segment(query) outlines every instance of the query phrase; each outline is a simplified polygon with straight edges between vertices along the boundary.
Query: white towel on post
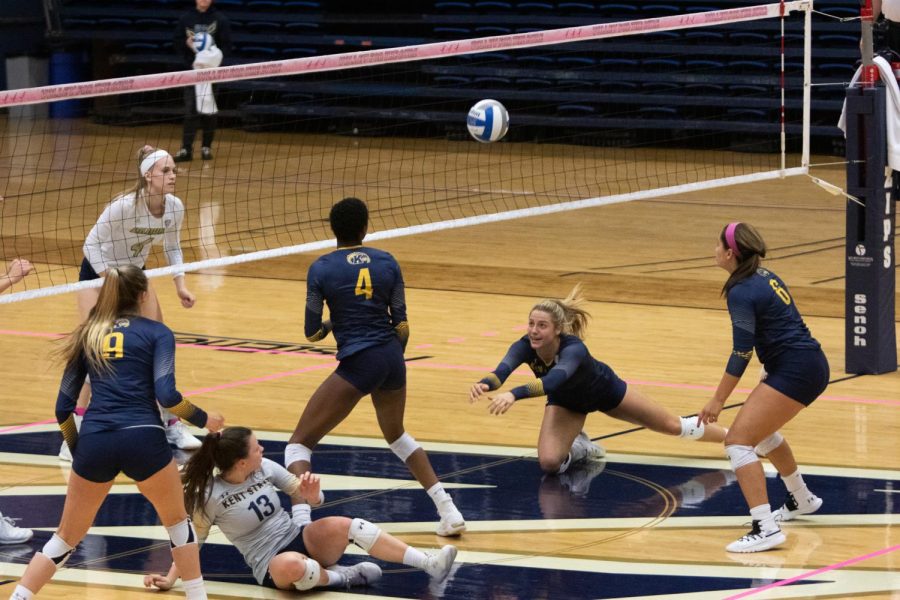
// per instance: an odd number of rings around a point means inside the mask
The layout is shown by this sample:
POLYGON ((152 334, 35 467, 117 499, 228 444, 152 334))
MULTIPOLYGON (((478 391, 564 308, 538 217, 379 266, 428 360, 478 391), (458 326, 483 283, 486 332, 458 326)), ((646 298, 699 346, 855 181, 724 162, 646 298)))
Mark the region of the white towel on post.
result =
MULTIPOLYGON (((880 78, 887 90, 886 108, 887 148, 887 161, 892 170, 900 170, 900 88, 890 63, 882 57, 876 56, 873 60, 874 64, 878 67, 880 78)), ((837 126, 846 133, 846 100, 837 126)), ((861 66, 850 81, 850 87, 854 87, 861 74, 861 66)))
MULTIPOLYGON (((207 34, 208 38, 207 47, 196 54, 193 66, 194 70, 212 68, 217 67, 221 65, 223 58, 222 52, 217 47, 212 36, 207 34)), ((201 114, 213 114, 217 113, 217 107, 211 83, 204 82, 195 85, 195 99, 197 112, 201 114)))

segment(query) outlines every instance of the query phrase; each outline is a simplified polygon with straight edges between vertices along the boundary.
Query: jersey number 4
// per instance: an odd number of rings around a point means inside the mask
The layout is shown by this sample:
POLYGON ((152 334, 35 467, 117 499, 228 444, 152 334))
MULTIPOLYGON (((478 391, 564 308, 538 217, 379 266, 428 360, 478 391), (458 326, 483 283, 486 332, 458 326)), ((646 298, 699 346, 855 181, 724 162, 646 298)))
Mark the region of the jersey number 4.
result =
POLYGON ((355 289, 355 295, 360 295, 365 296, 366 300, 370 300, 373 295, 373 285, 369 268, 365 267, 360 269, 357 282, 355 289))

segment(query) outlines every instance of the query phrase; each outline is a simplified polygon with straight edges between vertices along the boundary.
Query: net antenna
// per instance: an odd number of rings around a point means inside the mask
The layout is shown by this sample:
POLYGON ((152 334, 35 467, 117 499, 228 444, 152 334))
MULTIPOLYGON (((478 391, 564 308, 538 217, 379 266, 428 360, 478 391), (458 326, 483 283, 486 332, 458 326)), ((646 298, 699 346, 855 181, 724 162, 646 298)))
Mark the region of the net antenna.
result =
POLYGON ((182 87, 214 82, 223 117, 243 118, 243 129, 220 129, 216 160, 202 170, 192 167, 180 178, 176 193, 185 202, 188 224, 181 237, 187 264, 147 269, 148 276, 161 276, 325 249, 334 244, 324 218, 333 201, 345 195, 360 195, 368 201, 375 231, 366 240, 378 240, 799 175, 809 173, 810 140, 811 2, 803 0, 523 33, 51 86, 0 92, 0 109, 32 105, 44 110, 59 101, 87 100, 104 122, 8 119, 0 133, 6 142, 0 160, 0 177, 8 175, 1 205, 0 255, 5 261, 20 255, 40 266, 25 285, 38 287, 0 297, 0 304, 98 286, 100 281, 73 282, 84 239, 106 204, 133 180, 132 153, 144 143, 171 148, 180 133, 180 114, 170 110, 182 87), (712 61, 685 60, 662 42, 653 78, 661 84, 689 85, 698 81, 735 90, 727 102, 695 96, 688 105, 655 106, 652 94, 637 96, 624 87, 634 66, 617 59, 596 61, 591 57, 637 36, 732 27, 768 19, 781 19, 781 40, 764 42, 781 48, 780 76, 726 73, 712 61), (453 80, 495 80, 532 57, 557 65, 542 72, 575 101, 559 106, 531 88, 500 98, 509 110, 511 131, 503 143, 477 144, 464 134, 466 113, 485 90, 472 88, 463 94, 453 80), (785 19, 799 11, 803 17, 802 89, 789 89, 785 72, 785 19), (746 133, 748 123, 761 117, 722 115, 722 104, 753 106, 762 98, 774 116, 746 133), (604 86, 613 83, 612 107, 595 107, 576 100, 587 96, 578 85, 604 86), (688 113, 699 108, 701 115, 690 120, 664 118, 670 112, 688 113), (790 121, 784 108, 792 101, 801 115, 790 121), (790 150, 800 148, 797 167, 786 164, 790 150), (771 89, 751 84, 766 76, 775 79, 771 89), (418 91, 420 98, 405 101, 398 89, 418 91), (406 78, 402 87, 388 85, 390 76, 406 78), (282 99, 267 104, 259 99, 275 94, 282 99), (384 105, 362 105, 376 96, 384 105), (311 96, 325 88, 329 98, 311 96))

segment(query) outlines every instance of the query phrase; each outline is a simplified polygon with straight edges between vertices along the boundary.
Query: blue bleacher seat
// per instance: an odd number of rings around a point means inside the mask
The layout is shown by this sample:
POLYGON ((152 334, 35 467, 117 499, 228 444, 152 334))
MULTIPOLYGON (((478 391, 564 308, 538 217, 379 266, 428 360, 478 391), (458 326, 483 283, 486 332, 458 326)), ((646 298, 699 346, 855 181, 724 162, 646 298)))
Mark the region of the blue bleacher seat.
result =
POLYGON ((283 3, 285 8, 291 11, 313 11, 320 10, 321 6, 320 2, 311 0, 288 0, 283 3))
POLYGON ((319 24, 314 22, 306 21, 292 21, 284 24, 284 30, 295 33, 300 32, 317 32, 319 28, 319 24))
POLYGON ((530 33, 538 31, 542 31, 545 29, 538 27, 518 27, 515 29, 515 33, 530 33))
POLYGON ((685 13, 692 13, 709 12, 719 10, 719 7, 708 5, 693 5, 685 7, 685 13))
POLYGON ((243 8, 243 0, 216 0, 216 6, 221 7, 239 8, 243 8))
POLYGON ((245 0, 245 4, 248 9, 255 10, 279 10, 283 8, 281 0, 245 0))
POLYGON ((642 118, 659 119, 667 119, 678 118, 680 115, 677 108, 669 106, 646 106, 638 108, 638 113, 642 118))
POLYGON ((487 36, 506 35, 512 33, 511 29, 507 27, 495 25, 488 25, 476 27, 474 31, 477 36, 482 37, 487 36))
POLYGON ((846 6, 817 6, 817 11, 831 16, 836 18, 850 20, 859 19, 860 15, 860 10, 859 6, 852 7, 846 6))
POLYGON ((250 31, 259 32, 270 32, 277 33, 281 28, 281 23, 273 21, 267 21, 256 20, 252 21, 245 22, 245 28, 250 31))
POLYGON ((714 83, 699 82, 684 85, 684 91, 690 95, 703 96, 710 96, 725 95, 725 86, 714 83))
POLYGON ((99 27, 106 28, 131 28, 134 24, 131 19, 118 17, 106 17, 104 18, 99 18, 96 22, 99 27))
POLYGON ((554 10, 553 4, 547 2, 531 1, 527 1, 523 2, 518 2, 515 7, 517 11, 530 12, 549 12, 554 10))
POLYGON ((725 43, 725 35, 720 32, 700 29, 698 30, 689 30, 685 32, 684 37, 686 41, 692 43, 713 45, 725 43))
POLYGON ((712 59, 693 59, 685 61, 685 66, 688 71, 710 72, 718 74, 723 74, 725 67, 725 63, 721 61, 712 59))
POLYGON ((853 64, 845 63, 822 63, 813 69, 823 76, 836 77, 844 77, 848 82, 855 73, 856 68, 853 64))
POLYGON ((765 34, 757 32, 741 31, 735 31, 737 32, 732 32, 727 36, 732 43, 744 45, 746 44, 751 45, 757 45, 769 43, 769 37, 765 34))
POLYGON ((621 70, 634 71, 639 65, 639 61, 634 59, 622 58, 604 58, 599 61, 600 67, 606 70, 621 70))
POLYGON ((451 1, 438 1, 434 3, 435 10, 439 12, 452 12, 469 11, 473 9, 471 3, 461 1, 453 0, 451 1))
POLYGON ((756 121, 760 119, 766 119, 769 115, 768 111, 762 109, 749 108, 726 108, 725 115, 727 119, 738 120, 751 120, 756 121))
POLYGON ((595 6, 593 2, 564 1, 558 3, 557 7, 561 12, 570 13, 579 13, 583 12, 587 13, 591 13, 595 11, 595 6))
POLYGON ((630 81, 600 81, 597 86, 599 92, 605 93, 628 94, 637 92, 641 87, 638 83, 630 81))
POLYGON ((520 55, 516 56, 515 61, 523 65, 542 67, 548 67, 554 64, 555 62, 551 56, 535 54, 528 54, 526 55, 520 55))
POLYGON ((660 31, 656 32, 650 33, 644 35, 640 40, 655 44, 660 43, 671 43, 680 41, 682 36, 681 31, 660 31))
POLYGON ((583 104, 561 104, 556 107, 556 112, 562 116, 581 116, 592 115, 596 113, 596 110, 594 106, 583 104))
POLYGON ((277 49, 267 46, 248 45, 239 47, 238 52, 239 55, 245 57, 270 58, 270 59, 276 57, 279 53, 277 49))
POLYGON ((134 25, 139 28, 143 29, 166 28, 174 27, 174 22, 171 22, 164 19, 156 18, 139 18, 134 20, 134 25))
POLYGON ((681 61, 676 59, 668 58, 649 58, 641 61, 642 66, 648 71, 663 72, 670 72, 681 68, 681 61))
POLYGON ((673 15, 681 13, 681 9, 678 6, 666 4, 646 4, 642 6, 642 12, 644 15, 657 17, 673 15))
POLYGON ((771 95, 772 91, 768 87, 754 84, 732 84, 727 86, 727 89, 730 94, 736 96, 751 96, 758 97, 771 95))
POLYGON ((482 76, 474 78, 473 83, 474 85, 484 87, 507 87, 511 86, 511 81, 509 78, 497 76, 482 76))
POLYGON ((566 78, 568 79, 560 79, 556 80, 556 89, 570 91, 589 91, 595 89, 595 82, 585 79, 566 78))
POLYGON ((636 13, 639 12, 639 8, 636 4, 622 3, 604 3, 596 6, 597 13, 602 16, 618 18, 616 20, 626 20, 633 19, 636 13))
POLYGON ((551 87, 554 85, 553 80, 535 77, 524 77, 522 78, 516 78, 515 83, 516 87, 527 90, 540 89, 551 87))
POLYGON ((470 85, 472 81, 470 77, 453 75, 439 75, 434 77, 432 81, 436 86, 457 87, 470 85))
POLYGON ((679 92, 682 88, 680 84, 672 82, 657 81, 655 82, 651 81, 649 82, 645 82, 641 84, 640 89, 644 92, 650 94, 671 94, 679 92))
POLYGON ((775 72, 780 69, 780 65, 777 70, 767 62, 759 60, 733 60, 727 62, 727 68, 729 72, 743 73, 754 72, 760 73, 769 72, 775 72))
POLYGON ((508 2, 496 0, 487 0, 483 1, 478 1, 474 3, 474 8, 481 12, 504 12, 512 9, 512 4, 508 2))
POLYGON ((123 45, 123 47, 125 52, 132 53, 154 53, 159 52, 161 48, 160 44, 152 42, 130 42, 123 45))
POLYGON ((582 68, 593 66, 596 64, 596 60, 590 57, 580 56, 567 56, 563 55, 556 59, 556 63, 560 66, 582 68))
POLYGON ((471 36, 471 28, 454 26, 453 27, 447 26, 436 26, 432 29, 435 35, 442 38, 461 38, 471 36))
POLYGON ((849 46, 855 48, 859 48, 859 37, 857 36, 845 34, 824 34, 817 37, 818 46, 833 47, 840 47, 849 46))

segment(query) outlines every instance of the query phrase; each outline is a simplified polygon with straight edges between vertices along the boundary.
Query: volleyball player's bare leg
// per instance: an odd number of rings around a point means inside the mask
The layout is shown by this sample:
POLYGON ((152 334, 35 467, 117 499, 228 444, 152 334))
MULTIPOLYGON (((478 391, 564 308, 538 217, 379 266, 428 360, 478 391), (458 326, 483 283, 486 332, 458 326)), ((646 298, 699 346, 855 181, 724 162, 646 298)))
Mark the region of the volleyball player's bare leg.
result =
MULTIPOLYGON (((390 444, 396 441, 405 433, 404 422, 406 395, 406 386, 396 390, 377 390, 372 392, 372 399, 379 425, 385 440, 390 444)), ((423 488, 427 490, 437 483, 438 479, 427 455, 420 446, 405 461, 406 466, 423 488)))
MULTIPOLYGON (((292 444, 301 444, 311 450, 315 448, 319 441, 341 423, 352 411, 363 395, 357 388, 335 373, 332 373, 317 389, 310 398, 301 416, 289 441, 292 444)), ((312 468, 308 460, 299 460, 287 465, 288 470, 298 477, 312 468)))
MULTIPOLYGON (((659 433, 676 436, 681 436, 683 432, 682 419, 646 396, 639 391, 629 386, 623 399, 616 408, 606 412, 607 415, 626 422, 642 426, 659 433)), ((708 423, 704 427, 703 435, 698 439, 701 441, 721 443, 725 440, 726 430, 717 424, 708 423)), ((697 421, 694 417, 690 421, 697 421)))
POLYGON ((583 428, 587 415, 556 405, 546 405, 538 439, 538 458, 541 469, 546 473, 558 473, 565 470, 572 459, 579 460, 582 456, 570 457, 569 455, 574 441, 583 428))

